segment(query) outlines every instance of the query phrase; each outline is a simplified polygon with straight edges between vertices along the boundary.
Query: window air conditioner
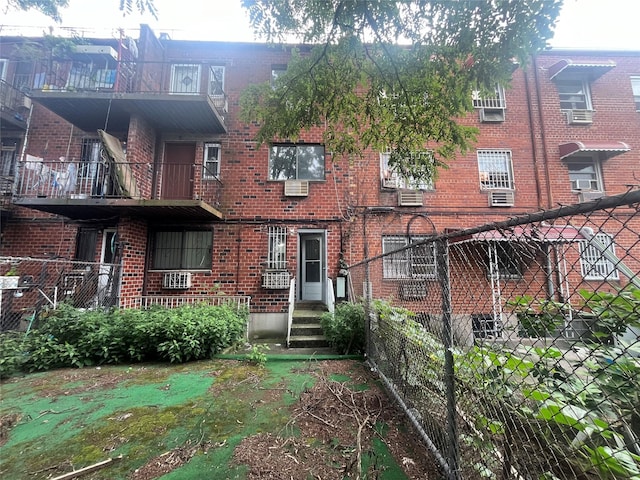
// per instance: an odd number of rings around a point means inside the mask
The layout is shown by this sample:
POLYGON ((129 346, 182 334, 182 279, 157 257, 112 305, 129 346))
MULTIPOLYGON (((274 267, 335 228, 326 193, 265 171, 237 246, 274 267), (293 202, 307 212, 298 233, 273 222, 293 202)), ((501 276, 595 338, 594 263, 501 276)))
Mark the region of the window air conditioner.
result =
POLYGON ((593 111, 587 110, 567 110, 567 120, 568 124, 591 124, 593 121, 593 111))
POLYGON ((418 190, 409 190, 405 191, 398 191, 398 206, 423 206, 423 195, 422 191, 418 190))
POLYGON ((163 289, 187 289, 191 287, 191 272, 173 271, 175 272, 168 272, 164 273, 163 278, 163 289))
POLYGON ((585 190, 590 191, 597 190, 597 183, 595 180, 587 179, 580 179, 572 181, 572 189, 581 191, 585 190))
POLYGON ((479 111, 479 116, 480 122, 485 123, 495 123, 504 122, 505 118, 505 109, 496 109, 480 108, 479 111))
POLYGON ((290 275, 288 271, 267 271, 262 274, 262 288, 269 289, 288 289, 290 285, 290 275))
POLYGON ((514 191, 510 190, 495 190, 489 192, 488 198, 490 207, 510 207, 514 205, 515 198, 514 191))
POLYGON ((309 182, 305 180, 288 180, 284 182, 284 195, 289 196, 306 197, 309 193, 309 182))
POLYGON ((584 191, 579 193, 578 198, 579 196, 579 202, 582 203, 596 200, 601 198, 605 196, 604 192, 596 191, 584 191))

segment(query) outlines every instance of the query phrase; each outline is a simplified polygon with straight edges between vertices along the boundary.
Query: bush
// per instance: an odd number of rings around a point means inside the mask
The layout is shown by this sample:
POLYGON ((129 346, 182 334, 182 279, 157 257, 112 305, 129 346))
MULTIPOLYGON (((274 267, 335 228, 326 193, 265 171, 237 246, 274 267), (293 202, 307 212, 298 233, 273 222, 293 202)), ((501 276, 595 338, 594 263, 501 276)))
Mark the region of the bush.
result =
POLYGON ((322 314, 321 323, 325 337, 340 354, 350 354, 348 353, 360 354, 364 353, 365 345, 365 313, 363 305, 359 303, 344 302, 336 305, 335 312, 322 314))
POLYGON ((72 366, 81 367, 94 364, 155 361, 183 362, 208 358, 242 339, 248 316, 248 311, 239 311, 229 306, 212 306, 204 305, 187 305, 174 309, 154 308, 147 310, 83 311, 64 305, 43 315, 42 327, 27 334, 11 332, 0 335, 0 377, 5 377, 19 371, 31 371, 72 366))

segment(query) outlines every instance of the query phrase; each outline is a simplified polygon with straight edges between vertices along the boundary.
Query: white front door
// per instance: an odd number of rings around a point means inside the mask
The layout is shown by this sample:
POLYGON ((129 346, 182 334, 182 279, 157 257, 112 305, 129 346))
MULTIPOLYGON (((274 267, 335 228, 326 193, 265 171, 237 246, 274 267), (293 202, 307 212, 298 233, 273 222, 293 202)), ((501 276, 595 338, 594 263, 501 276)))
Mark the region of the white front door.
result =
POLYGON ((301 234, 300 238, 301 250, 301 269, 300 273, 301 281, 301 300, 316 301, 323 301, 323 295, 324 259, 324 246, 323 235, 319 233, 301 234))

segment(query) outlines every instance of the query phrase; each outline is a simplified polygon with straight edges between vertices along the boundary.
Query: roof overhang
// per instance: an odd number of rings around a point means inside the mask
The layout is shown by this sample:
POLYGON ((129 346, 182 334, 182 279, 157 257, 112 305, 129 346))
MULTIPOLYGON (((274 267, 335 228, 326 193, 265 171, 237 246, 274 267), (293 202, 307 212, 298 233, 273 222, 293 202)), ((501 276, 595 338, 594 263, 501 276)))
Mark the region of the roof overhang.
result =
POLYGON ((502 242, 525 243, 567 243, 574 242, 586 239, 578 228, 570 225, 561 225, 557 226, 545 225, 539 225, 535 226, 518 226, 507 229, 491 230, 475 233, 466 237, 460 241, 452 241, 452 243, 487 242, 502 242))
POLYGON ((618 141, 603 142, 591 141, 574 141, 559 145, 560 159, 565 159, 573 155, 585 152, 598 152, 605 158, 609 158, 631 150, 629 145, 624 142, 618 141))
POLYGON ((550 79, 555 80, 563 80, 563 79, 580 77, 589 79, 591 81, 595 80, 616 66, 615 62, 611 61, 577 62, 569 59, 563 59, 548 68, 550 79))

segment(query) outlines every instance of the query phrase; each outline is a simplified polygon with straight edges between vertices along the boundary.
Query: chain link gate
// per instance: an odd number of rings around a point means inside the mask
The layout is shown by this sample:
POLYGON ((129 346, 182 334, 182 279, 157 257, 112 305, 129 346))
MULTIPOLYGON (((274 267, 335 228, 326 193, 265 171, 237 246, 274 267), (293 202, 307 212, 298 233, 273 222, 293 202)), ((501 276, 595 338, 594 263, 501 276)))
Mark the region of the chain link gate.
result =
POLYGON ((55 308, 60 302, 66 302, 78 308, 104 308, 117 307, 119 303, 120 273, 122 268, 117 264, 75 261, 63 259, 42 259, 23 257, 0 257, 0 331, 30 329, 37 320, 38 313, 45 307, 55 308))
POLYGON ((449 479, 640 479, 640 239, 639 191, 556 209, 462 231, 437 235, 349 267, 352 294, 364 301, 367 314, 367 357, 389 390, 417 428, 449 479))

